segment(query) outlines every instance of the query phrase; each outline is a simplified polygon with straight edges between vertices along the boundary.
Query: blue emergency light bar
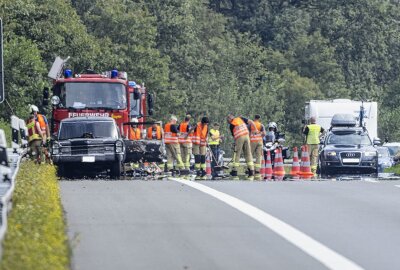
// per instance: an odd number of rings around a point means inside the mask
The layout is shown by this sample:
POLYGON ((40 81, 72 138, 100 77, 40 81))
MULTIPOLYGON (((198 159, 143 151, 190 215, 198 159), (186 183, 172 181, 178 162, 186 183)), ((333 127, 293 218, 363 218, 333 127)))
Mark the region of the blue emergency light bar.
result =
POLYGON ((72 76, 72 70, 70 69, 66 69, 64 72, 64 77, 67 78, 71 78, 72 76))

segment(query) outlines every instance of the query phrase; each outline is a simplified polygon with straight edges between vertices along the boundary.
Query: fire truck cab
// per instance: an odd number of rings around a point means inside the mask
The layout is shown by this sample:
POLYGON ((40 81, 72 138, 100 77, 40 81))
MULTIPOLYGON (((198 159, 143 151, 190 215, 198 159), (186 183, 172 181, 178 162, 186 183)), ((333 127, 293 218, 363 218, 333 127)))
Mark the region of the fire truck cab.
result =
MULTIPOLYGON (((132 118, 137 118, 140 124, 145 122, 146 113, 151 116, 153 107, 151 95, 148 94, 144 86, 137 84, 133 81, 128 81, 126 72, 119 72, 115 70, 101 74, 78 74, 72 75, 72 71, 67 69, 59 79, 54 80, 54 85, 52 89, 52 95, 51 100, 52 108, 51 130, 54 135, 58 130, 60 121, 66 118, 91 116, 104 117, 112 117, 116 122, 122 134, 125 138, 129 138, 130 129, 128 125, 123 124, 130 122, 132 118)), ((143 125, 138 126, 143 130, 143 125)))

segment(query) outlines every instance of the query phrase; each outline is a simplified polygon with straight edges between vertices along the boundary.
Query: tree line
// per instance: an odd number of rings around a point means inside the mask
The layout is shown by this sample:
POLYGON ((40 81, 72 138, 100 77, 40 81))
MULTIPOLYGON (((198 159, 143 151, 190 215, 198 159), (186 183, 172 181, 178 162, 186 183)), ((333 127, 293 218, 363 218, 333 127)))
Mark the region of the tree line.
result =
POLYGON ((0 117, 8 119, 12 109, 19 117, 28 114, 27 104, 40 104, 43 87, 52 85, 46 76, 55 56, 72 57, 67 66, 79 74, 89 68, 100 72, 114 68, 128 72, 130 79, 143 83, 155 94, 155 118, 165 121, 168 114, 173 113, 182 118, 188 112, 197 118, 207 114, 213 122, 220 122, 227 133, 225 117, 229 112, 249 117, 260 114, 264 123, 271 121, 277 122, 280 130, 284 131, 291 143, 301 144, 302 138, 301 131, 305 100, 316 99, 350 98, 377 101, 379 105, 379 135, 390 140, 400 140, 399 76, 400 70, 400 8, 397 1, 385 0, 181 0, 70 0, 0 0, 0 12, 4 25, 4 53, 5 79, 8 105, 4 103, 0 105, 0 117))

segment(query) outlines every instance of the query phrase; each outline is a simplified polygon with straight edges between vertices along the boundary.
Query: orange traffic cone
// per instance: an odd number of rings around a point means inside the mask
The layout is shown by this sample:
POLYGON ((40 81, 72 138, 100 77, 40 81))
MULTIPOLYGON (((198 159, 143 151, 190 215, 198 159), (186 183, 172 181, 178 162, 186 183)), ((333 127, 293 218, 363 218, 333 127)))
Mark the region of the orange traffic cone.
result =
POLYGON ((208 154, 206 161, 206 175, 207 179, 211 179, 212 178, 212 174, 211 163, 210 157, 208 154))
POLYGON ((315 175, 311 172, 310 161, 308 151, 308 147, 306 146, 302 146, 302 158, 301 166, 299 174, 300 175, 302 179, 309 179, 313 177, 315 175))
POLYGON ((290 175, 294 177, 297 177, 300 171, 300 166, 298 156, 298 148, 296 147, 294 147, 293 152, 293 159, 292 166, 291 170, 290 175))
POLYGON ((262 155, 261 163, 261 167, 260 172, 261 179, 264 179, 265 173, 265 164, 264 155, 262 155))
POLYGON ((278 148, 277 150, 276 148, 275 159, 273 173, 274 176, 284 176, 285 174, 284 166, 283 162, 282 153, 281 149, 278 148))
POLYGON ((270 151, 268 149, 267 154, 267 159, 265 161, 264 178, 264 179, 269 180, 271 180, 272 179, 273 171, 272 167, 270 151))

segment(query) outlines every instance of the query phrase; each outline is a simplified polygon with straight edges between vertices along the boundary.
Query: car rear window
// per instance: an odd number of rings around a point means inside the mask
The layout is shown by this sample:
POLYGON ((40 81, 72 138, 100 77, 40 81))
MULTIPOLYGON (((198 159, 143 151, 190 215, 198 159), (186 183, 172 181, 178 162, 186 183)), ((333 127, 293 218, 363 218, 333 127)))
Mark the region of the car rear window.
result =
POLYGON ((60 129, 58 138, 61 140, 77 138, 111 138, 118 139, 118 133, 116 127, 114 123, 110 121, 78 121, 76 122, 63 122, 60 129))

